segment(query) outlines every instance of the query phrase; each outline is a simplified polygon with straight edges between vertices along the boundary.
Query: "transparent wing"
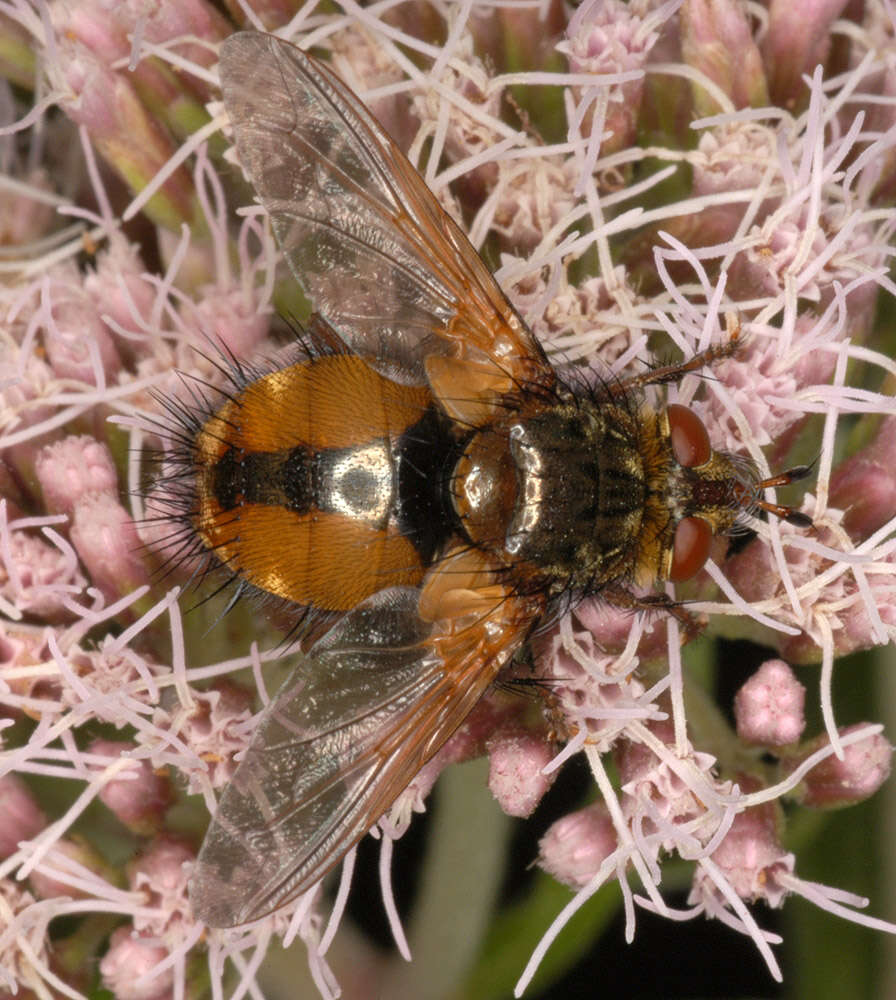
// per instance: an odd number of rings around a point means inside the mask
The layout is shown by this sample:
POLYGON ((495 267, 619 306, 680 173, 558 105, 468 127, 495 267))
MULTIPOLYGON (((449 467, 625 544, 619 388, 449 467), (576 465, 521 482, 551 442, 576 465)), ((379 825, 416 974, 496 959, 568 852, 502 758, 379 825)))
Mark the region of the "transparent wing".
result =
POLYGON ((225 40, 220 49, 221 87, 241 161, 271 219, 277 239, 296 277, 315 306, 354 350, 369 357, 390 359, 423 383, 425 357, 433 354, 493 363, 516 381, 552 378, 552 372, 536 339, 527 330, 460 229, 441 208, 412 165, 357 98, 327 66, 278 37, 244 31, 225 40))
POLYGON ((434 626, 422 621, 418 612, 419 590, 396 588, 381 592, 345 616, 313 648, 264 713, 249 750, 223 794, 195 866, 190 890, 194 913, 210 926, 224 927, 249 922, 277 909, 311 887, 373 826, 470 711, 532 623, 527 615, 500 637, 500 652, 494 652, 494 621, 484 617, 457 637, 436 639, 434 626))

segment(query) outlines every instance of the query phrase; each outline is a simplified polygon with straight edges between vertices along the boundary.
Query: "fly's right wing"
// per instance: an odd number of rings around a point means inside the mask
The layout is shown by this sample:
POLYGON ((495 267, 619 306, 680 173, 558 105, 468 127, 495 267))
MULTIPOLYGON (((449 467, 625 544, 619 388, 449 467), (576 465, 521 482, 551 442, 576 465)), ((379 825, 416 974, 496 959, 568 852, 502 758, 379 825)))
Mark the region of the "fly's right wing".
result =
POLYGON ((213 928, 244 924, 278 909, 314 885, 378 820, 463 720, 530 629, 535 607, 506 596, 489 611, 483 602, 460 597, 470 622, 459 627, 456 620, 432 624, 420 618, 418 589, 396 588, 377 594, 351 612, 318 641, 263 714, 249 749, 224 793, 195 865, 190 890, 195 915, 213 928))

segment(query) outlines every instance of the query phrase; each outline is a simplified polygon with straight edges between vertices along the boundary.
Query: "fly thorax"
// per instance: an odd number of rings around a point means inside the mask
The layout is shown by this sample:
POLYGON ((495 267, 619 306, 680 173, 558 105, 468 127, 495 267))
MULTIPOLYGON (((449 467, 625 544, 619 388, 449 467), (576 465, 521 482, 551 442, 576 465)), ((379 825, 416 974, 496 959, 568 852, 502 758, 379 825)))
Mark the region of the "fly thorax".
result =
POLYGON ((509 427, 508 439, 517 481, 517 501, 504 538, 507 557, 512 564, 521 560, 532 566, 541 578, 557 589, 595 590, 608 581, 626 575, 637 549, 646 489, 644 468, 638 449, 637 426, 628 413, 610 404, 599 405, 589 400, 573 400, 542 411, 509 427))

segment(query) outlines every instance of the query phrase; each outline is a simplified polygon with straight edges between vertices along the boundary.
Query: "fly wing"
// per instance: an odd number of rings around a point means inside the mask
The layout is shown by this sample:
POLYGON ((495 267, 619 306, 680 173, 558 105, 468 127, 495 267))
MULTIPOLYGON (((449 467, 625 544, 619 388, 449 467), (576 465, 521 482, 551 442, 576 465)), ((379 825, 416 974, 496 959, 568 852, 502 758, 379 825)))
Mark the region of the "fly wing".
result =
POLYGON ((516 313, 463 233, 440 206, 415 169, 351 90, 323 63, 276 36, 243 31, 224 40, 219 53, 223 101, 230 117, 240 160, 270 218, 279 243, 297 280, 319 311, 356 353, 398 364, 422 384, 425 380, 424 359, 433 354, 495 365, 513 381, 551 380, 553 374, 540 346, 516 313))
POLYGON ((407 587, 382 591, 351 612, 318 641, 264 713, 248 751, 223 794, 195 866, 190 890, 195 915, 211 926, 226 927, 253 921, 288 903, 316 883, 375 824, 470 711, 524 635, 532 620, 525 614, 501 636, 500 648, 494 648, 494 621, 485 615, 464 630, 460 641, 421 619, 418 610, 419 591, 407 587))

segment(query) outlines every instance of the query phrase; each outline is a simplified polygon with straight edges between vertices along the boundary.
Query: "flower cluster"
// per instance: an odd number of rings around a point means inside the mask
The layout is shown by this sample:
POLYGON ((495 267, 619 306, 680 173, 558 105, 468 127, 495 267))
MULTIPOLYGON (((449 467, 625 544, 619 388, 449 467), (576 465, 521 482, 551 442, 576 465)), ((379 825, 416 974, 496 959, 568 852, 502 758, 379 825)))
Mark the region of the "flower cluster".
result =
MULTIPOLYGON (((720 540, 704 572, 673 592, 705 635, 749 639, 768 648, 766 660, 726 706, 689 673, 689 644, 677 618, 620 611, 598 598, 582 603, 533 640, 531 667, 517 662, 378 824, 384 901, 400 950, 408 951, 388 879, 391 847, 449 764, 487 754, 495 813, 529 817, 566 761, 580 754, 595 781, 595 800, 557 818, 540 841, 537 865, 574 891, 516 983, 521 994, 562 926, 605 882, 619 881, 630 937, 638 906, 680 918, 658 888, 668 857, 692 864, 688 916, 705 914, 751 936, 773 975, 781 976, 755 901, 777 908, 795 892, 847 918, 892 932, 896 927, 859 913, 863 900, 800 879, 798 856, 786 848, 787 810, 843 807, 870 797, 888 778, 891 751, 877 723, 839 724, 831 681, 838 656, 889 645, 896 634, 896 370, 879 316, 896 289, 889 273, 896 216, 896 25, 888 2, 743 5, 737 0, 584 0, 571 15, 562 3, 299 3, 292 0, 168 0, 110 5, 99 0, 9 0, 0 11, 0 874, 0 995, 82 997, 102 986, 120 1000, 259 995, 259 970, 273 935, 305 941, 313 986, 324 996, 372 994, 401 977, 352 927, 337 932, 352 880, 352 851, 331 909, 319 887, 252 927, 212 932, 194 918, 186 886, 205 823, 276 686, 300 654, 248 604, 182 590, 196 567, 166 520, 164 404, 191 411, 197 385, 223 382, 212 344, 237 361, 270 356, 299 307, 266 221, 229 154, 216 70, 218 44, 238 27, 277 31, 326 57, 378 116, 489 262, 507 295, 557 363, 605 380, 637 372, 654 355, 702 351, 736 322, 745 335, 741 352, 668 391, 703 418, 717 448, 748 457, 764 472, 814 460, 814 479, 801 504, 814 530, 759 519, 743 537, 720 540), (800 666, 821 662, 818 690, 798 679, 800 666), (146 471, 148 453, 161 453, 161 477, 146 471), (821 706, 821 726, 807 724, 808 705, 821 706)), ((444 993, 461 994, 462 964, 444 963, 444 993)), ((425 921, 410 949, 427 952, 425 921)))

